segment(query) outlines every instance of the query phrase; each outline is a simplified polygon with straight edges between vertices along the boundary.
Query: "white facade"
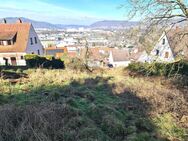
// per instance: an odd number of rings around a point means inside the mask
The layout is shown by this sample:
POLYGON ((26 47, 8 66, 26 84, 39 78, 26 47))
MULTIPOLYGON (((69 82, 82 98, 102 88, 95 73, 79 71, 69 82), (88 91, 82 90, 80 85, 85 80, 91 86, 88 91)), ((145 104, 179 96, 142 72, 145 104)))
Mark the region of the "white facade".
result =
MULTIPOLYGON (((28 54, 33 54, 42 55, 44 54, 43 47, 34 29, 32 25, 31 25, 29 33, 30 34, 25 36, 28 36, 27 44, 26 47, 25 52, 12 52, 0 53, 0 65, 7 65, 22 66, 26 66, 26 62, 24 58, 25 55, 28 54)), ((7 47, 6 45, 3 47, 7 47)))
POLYGON ((29 32, 28 42, 27 43, 26 54, 32 54, 43 55, 44 53, 43 47, 37 35, 37 34, 34 29, 32 25, 29 32), (31 43, 31 38, 32 40, 33 43, 31 43))
POLYGON ((7 59, 7 63, 8 65, 12 65, 11 58, 15 58, 16 60, 16 64, 19 66, 26 66, 26 62, 24 58, 24 55, 25 57, 26 53, 0 53, 0 65, 6 65, 6 62, 5 57, 7 59))
POLYGON ((111 51, 110 53, 109 60, 109 64, 113 65, 113 67, 128 67, 131 62, 130 60, 120 61, 114 61, 114 59, 111 51))
POLYGON ((150 58, 147 52, 145 50, 140 56, 137 61, 142 63, 149 62, 150 62, 150 58))
POLYGON ((163 34, 154 48, 151 52, 149 57, 151 62, 155 61, 160 62, 174 62, 175 60, 173 53, 168 40, 166 33, 164 32, 163 34))

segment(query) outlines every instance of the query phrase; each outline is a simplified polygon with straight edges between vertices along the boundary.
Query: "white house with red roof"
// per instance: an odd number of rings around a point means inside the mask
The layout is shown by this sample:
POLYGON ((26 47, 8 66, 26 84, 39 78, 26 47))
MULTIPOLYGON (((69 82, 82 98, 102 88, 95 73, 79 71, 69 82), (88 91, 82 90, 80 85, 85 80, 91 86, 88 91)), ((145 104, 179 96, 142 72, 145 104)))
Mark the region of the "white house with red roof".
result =
POLYGON ((4 19, 3 23, 0 24, 0 65, 5 65, 20 66, 24 66, 26 65, 26 61, 24 60, 24 56, 27 54, 32 54, 43 55, 44 51, 43 52, 43 47, 31 23, 22 23, 21 19, 17 19, 19 20, 15 23, 8 23, 7 24, 6 19, 4 19))
POLYGON ((129 50, 124 50, 120 49, 122 50, 118 49, 114 49, 110 51, 109 60, 109 64, 113 66, 114 67, 127 67, 131 62, 130 54, 129 50))

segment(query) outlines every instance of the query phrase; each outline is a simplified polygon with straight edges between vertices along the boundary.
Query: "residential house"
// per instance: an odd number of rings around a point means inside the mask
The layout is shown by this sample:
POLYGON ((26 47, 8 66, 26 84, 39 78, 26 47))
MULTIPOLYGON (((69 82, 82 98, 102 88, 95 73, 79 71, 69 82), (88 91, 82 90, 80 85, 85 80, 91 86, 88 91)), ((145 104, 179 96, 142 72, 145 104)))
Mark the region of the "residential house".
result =
POLYGON ((59 45, 50 47, 44 49, 45 51, 45 55, 50 55, 55 57, 56 58, 61 58, 65 55, 70 58, 72 58, 76 57, 79 53, 79 48, 76 46, 62 46, 59 45))
POLYGON ((125 49, 113 49, 110 53, 109 60, 109 64, 113 66, 114 67, 126 67, 131 63, 130 54, 129 50, 125 49))
POLYGON ((173 29, 167 32, 163 32, 163 33, 159 40, 152 51, 151 52, 149 58, 150 62, 156 61, 159 62, 173 62, 180 57, 186 59, 188 59, 188 36, 186 33, 187 29, 183 29, 175 28, 177 29, 173 29))
POLYGON ((70 58, 74 58, 78 56, 80 53, 80 51, 81 47, 76 45, 69 45, 64 47, 68 48, 67 49, 67 53, 70 58))
MULTIPOLYGON (((94 47, 92 48, 88 48, 87 59, 89 63, 89 66, 92 67, 102 67, 108 64, 108 59, 111 48, 105 47, 94 47)), ((86 55, 87 48, 86 50, 86 48, 82 48, 84 49, 81 49, 80 53, 80 57, 84 59, 85 59, 86 55)))
POLYGON ((37 35, 31 23, 22 23, 21 19, 17 19, 19 20, 15 23, 11 24, 6 22, 6 19, 4 19, 3 23, 0 24, 0 65, 2 65, 25 66, 26 64, 24 57, 27 54, 34 54, 43 55, 43 47, 39 40, 37 35))
POLYGON ((68 52, 66 47, 62 47, 52 46, 54 47, 49 47, 44 49, 45 53, 45 55, 55 56, 53 57, 58 58, 64 57, 63 56, 64 54, 68 52))
POLYGON ((150 59, 148 53, 145 51, 141 51, 143 52, 138 53, 136 61, 137 62, 145 63, 150 61, 150 59))

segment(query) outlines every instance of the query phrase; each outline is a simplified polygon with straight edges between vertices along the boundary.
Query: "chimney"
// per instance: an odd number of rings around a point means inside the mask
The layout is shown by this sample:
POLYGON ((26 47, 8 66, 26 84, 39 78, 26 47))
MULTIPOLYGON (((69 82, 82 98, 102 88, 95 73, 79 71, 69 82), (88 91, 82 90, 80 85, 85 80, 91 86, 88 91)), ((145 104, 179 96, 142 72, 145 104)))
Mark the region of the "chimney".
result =
POLYGON ((22 22, 21 18, 19 18, 16 23, 22 23, 22 22))
POLYGON ((3 19, 3 23, 6 24, 7 22, 7 20, 5 19, 3 19))

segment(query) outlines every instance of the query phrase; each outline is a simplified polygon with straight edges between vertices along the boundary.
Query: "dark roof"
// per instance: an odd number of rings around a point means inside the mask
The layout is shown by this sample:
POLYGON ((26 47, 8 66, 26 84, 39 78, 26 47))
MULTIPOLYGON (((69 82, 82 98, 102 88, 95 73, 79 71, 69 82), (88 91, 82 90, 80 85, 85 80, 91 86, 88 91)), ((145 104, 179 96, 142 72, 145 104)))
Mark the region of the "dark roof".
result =
POLYGON ((0 41, 5 41, 12 40, 15 36, 17 32, 0 32, 0 41))

